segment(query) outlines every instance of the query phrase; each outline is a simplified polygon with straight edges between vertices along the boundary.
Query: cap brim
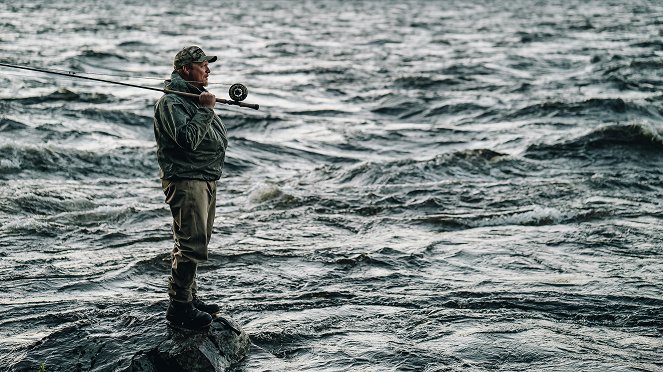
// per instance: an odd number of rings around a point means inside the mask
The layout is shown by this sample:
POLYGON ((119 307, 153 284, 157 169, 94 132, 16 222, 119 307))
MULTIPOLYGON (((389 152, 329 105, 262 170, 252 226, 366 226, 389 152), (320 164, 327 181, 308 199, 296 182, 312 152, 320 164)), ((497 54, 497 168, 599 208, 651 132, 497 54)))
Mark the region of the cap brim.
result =
POLYGON ((193 62, 199 63, 203 63, 201 62, 207 61, 210 63, 214 62, 217 60, 217 56, 204 56, 195 61, 193 62))

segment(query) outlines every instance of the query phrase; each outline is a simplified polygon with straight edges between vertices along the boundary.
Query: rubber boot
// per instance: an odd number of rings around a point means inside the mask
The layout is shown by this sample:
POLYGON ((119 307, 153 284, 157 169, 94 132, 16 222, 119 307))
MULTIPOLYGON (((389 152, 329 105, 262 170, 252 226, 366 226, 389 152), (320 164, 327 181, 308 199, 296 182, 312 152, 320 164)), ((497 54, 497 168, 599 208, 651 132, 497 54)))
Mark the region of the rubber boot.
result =
POLYGON ((184 303, 171 300, 166 315, 167 320, 173 325, 179 327, 192 330, 198 330, 210 326, 213 320, 211 316, 207 313, 199 310, 194 307, 192 302, 184 303))
POLYGON ((192 303, 195 308, 211 315, 214 315, 220 312, 220 308, 218 305, 214 304, 207 304, 195 295, 194 294, 192 303))

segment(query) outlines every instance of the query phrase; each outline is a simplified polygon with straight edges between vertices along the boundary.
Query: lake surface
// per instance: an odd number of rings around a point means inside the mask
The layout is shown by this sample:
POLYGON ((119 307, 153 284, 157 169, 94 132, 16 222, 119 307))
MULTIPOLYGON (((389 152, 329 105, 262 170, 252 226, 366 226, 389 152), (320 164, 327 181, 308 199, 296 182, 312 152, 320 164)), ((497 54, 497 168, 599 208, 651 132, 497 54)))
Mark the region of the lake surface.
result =
MULTIPOLYGON (((218 183, 217 215, 208 262, 198 270, 202 296, 218 303, 247 330, 254 345, 238 371, 479 371, 488 370, 603 371, 659 371, 663 369, 663 239, 660 232, 663 215, 663 3, 652 1, 368 1, 177 2, 173 1, 16 1, 0 4, 0 61, 155 87, 170 75, 173 57, 183 46, 198 45, 220 59, 211 65, 210 91, 226 99, 229 85, 240 81, 250 89, 246 102, 261 104, 260 111, 216 105, 230 135, 225 174, 218 183)), ((158 178, 152 115, 158 92, 0 67, 0 370, 35 371, 42 363, 50 371, 122 371, 151 330, 146 324, 161 324, 167 305, 166 287, 172 241, 170 214, 158 178)))

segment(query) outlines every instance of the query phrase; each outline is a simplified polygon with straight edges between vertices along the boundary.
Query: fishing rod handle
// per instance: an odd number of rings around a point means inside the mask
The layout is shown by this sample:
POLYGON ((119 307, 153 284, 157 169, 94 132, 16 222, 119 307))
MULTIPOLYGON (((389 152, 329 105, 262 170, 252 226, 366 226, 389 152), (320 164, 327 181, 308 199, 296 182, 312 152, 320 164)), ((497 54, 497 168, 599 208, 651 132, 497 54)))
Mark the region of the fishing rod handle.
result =
MULTIPOLYGON (((256 104, 252 104, 218 98, 216 98, 216 102, 231 105, 236 105, 240 107, 244 107, 253 109, 258 110, 260 105, 256 104)), ((167 89, 163 89, 163 93, 170 93, 186 97, 193 98, 199 98, 200 95, 192 93, 178 91, 167 89)))
POLYGON ((259 104, 253 104, 235 101, 217 98, 216 100, 217 102, 226 104, 231 105, 236 105, 240 107, 244 107, 253 109, 258 110, 259 108, 259 104))

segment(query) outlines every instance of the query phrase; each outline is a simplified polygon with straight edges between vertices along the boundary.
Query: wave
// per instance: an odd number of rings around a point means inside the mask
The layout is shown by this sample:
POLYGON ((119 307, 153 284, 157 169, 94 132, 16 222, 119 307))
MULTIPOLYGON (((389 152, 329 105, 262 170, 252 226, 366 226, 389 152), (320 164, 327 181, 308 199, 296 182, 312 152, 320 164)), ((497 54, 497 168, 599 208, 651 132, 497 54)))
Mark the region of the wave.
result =
POLYGON ((567 211, 561 211, 557 208, 540 206, 536 205, 529 210, 495 216, 484 217, 476 221, 472 221, 469 225, 474 227, 489 226, 518 225, 533 225, 537 226, 542 225, 558 224, 566 221, 573 220, 573 214, 567 211))
POLYGON ((462 114, 475 113, 481 113, 485 116, 488 109, 489 108, 468 102, 461 102, 463 103, 451 104, 445 104, 438 106, 432 108, 425 113, 425 117, 432 117, 444 115, 462 114))
POLYGON ((237 169, 245 170, 258 167, 263 168, 268 167, 297 159, 317 164, 322 163, 331 163, 354 162, 353 159, 331 154, 327 154, 320 150, 313 148, 297 148, 283 144, 273 144, 256 141, 241 137, 234 137, 230 139, 227 163, 231 168, 225 169, 237 169))
POLYGON ((557 291, 541 291, 534 293, 508 292, 454 291, 444 298, 439 299, 442 306, 456 308, 462 304, 463 308, 487 310, 492 309, 499 309, 505 311, 512 309, 524 309, 528 311, 546 315, 555 319, 593 325, 599 324, 609 326, 649 328, 659 326, 663 320, 659 310, 663 302, 658 298, 643 296, 598 295, 569 292, 565 293, 557 291))
POLYGON ((641 41, 633 43, 630 45, 631 47, 652 49, 656 51, 662 51, 663 49, 663 43, 659 40, 652 39, 652 40, 641 41))
POLYGON ((471 76, 480 75, 494 75, 496 74, 495 70, 491 68, 481 64, 472 64, 458 63, 442 69, 442 73, 446 75, 462 77, 469 82, 474 80, 471 76))
POLYGON ((375 108, 371 109, 371 112, 386 115, 393 116, 404 119, 423 113, 426 109, 426 105, 421 100, 415 100, 392 94, 389 94, 379 101, 375 108))
POLYGON ((659 72, 663 64, 660 58, 643 58, 625 59, 620 56, 613 56, 612 58, 604 62, 598 57, 593 58, 593 62, 597 63, 597 71, 603 75, 605 80, 613 84, 620 90, 632 90, 644 92, 659 92, 658 86, 660 81, 659 72))
POLYGON ((340 183, 352 183, 364 185, 408 183, 435 182, 454 177, 476 178, 488 176, 493 177, 511 177, 518 175, 526 169, 531 169, 532 165, 513 158, 507 155, 488 149, 471 149, 437 155, 431 159, 421 161, 408 159, 383 163, 375 162, 365 162, 347 169, 342 170, 336 177, 340 183))
POLYGON ((379 114, 393 116, 402 119, 408 119, 415 118, 424 119, 446 115, 460 115, 481 114, 484 116, 493 114, 493 109, 470 102, 447 102, 442 104, 434 105, 423 100, 414 98, 409 98, 394 94, 388 94, 381 98, 374 108, 371 109, 371 112, 379 114))
POLYGON ((524 226, 539 226, 569 224, 600 220, 606 218, 610 218, 614 217, 613 211, 602 209, 572 210, 544 205, 535 205, 513 210, 509 210, 491 213, 479 214, 456 215, 452 214, 431 214, 424 216, 411 218, 411 222, 427 225, 432 225, 439 229, 450 231, 495 226, 509 226, 513 225, 524 226))
POLYGON ((544 32, 540 31, 532 32, 519 31, 515 33, 515 36, 519 38, 520 42, 523 43, 542 42, 551 39, 557 35, 548 32, 544 32))
POLYGON ((56 237, 61 235, 70 228, 60 223, 44 220, 41 218, 31 217, 25 218, 14 220, 0 225, 3 235, 9 236, 11 235, 37 237, 56 237))
POLYGON ((316 116, 323 117, 331 117, 348 116, 352 113, 346 111, 329 109, 314 109, 310 110, 306 110, 286 111, 287 114, 296 115, 316 116))
POLYGON ((652 85, 648 79, 644 79, 644 81, 637 81, 641 79, 635 79, 631 76, 625 76, 621 74, 614 73, 609 75, 605 78, 605 81, 608 82, 620 90, 633 90, 647 92, 658 92, 658 86, 652 85))
POLYGON ((153 149, 121 147, 111 150, 89 151, 51 145, 42 146, 10 144, 0 145, 0 179, 13 178, 23 175, 32 176, 36 172, 40 174, 57 175, 77 179, 88 177, 110 176, 115 177, 144 177, 150 174, 158 175, 158 170, 153 149))
POLYGON ((331 77, 336 78, 338 77, 342 79, 354 80, 355 79, 348 74, 359 73, 361 71, 350 71, 347 66, 339 64, 322 65, 318 64, 302 64, 295 66, 289 66, 277 67, 269 69, 265 68, 260 71, 261 74, 288 75, 309 74, 321 78, 327 78, 331 77))
POLYGON ((98 59, 104 59, 111 58, 115 59, 126 60, 127 59, 123 56, 116 53, 91 50, 85 50, 80 53, 78 57, 98 59))
MULTIPOLYGON (((599 71, 604 75, 608 75, 617 72, 624 72, 628 71, 641 73, 647 70, 658 71, 663 65, 663 61, 657 57, 649 57, 635 56, 632 58, 625 58, 624 56, 616 54, 605 58, 598 55, 593 56, 591 62, 597 64, 598 71, 599 71)), ((649 44, 646 42, 642 44, 635 44, 632 46, 641 47, 649 44)))
POLYGON ((129 48, 135 50, 135 49, 144 48, 149 48, 154 46, 150 44, 140 40, 128 40, 130 41, 125 41, 118 44, 117 46, 121 48, 129 48))
POLYGON ((253 189, 249 192, 248 199, 250 202, 258 204, 265 202, 270 201, 277 199, 281 199, 285 197, 290 197, 286 194, 277 186, 272 184, 260 184, 253 187, 253 189))
POLYGON ((28 128, 28 125, 25 124, 11 119, 5 118, 0 118, 0 132, 7 132, 16 130, 20 130, 28 128))
POLYGON ((228 110, 218 110, 217 113, 233 138, 244 131, 262 133, 274 126, 284 122, 286 119, 279 115, 268 112, 264 114, 251 113, 246 111, 240 112, 228 110))
POLYGON ((45 189, 33 190, 27 190, 16 197, 4 195, 5 202, 0 205, 0 210, 5 212, 14 214, 22 212, 28 213, 32 215, 49 215, 53 213, 92 209, 95 205, 89 196, 69 190, 64 192, 63 188, 54 187, 45 189))
POLYGON ((643 107, 633 102, 627 102, 620 98, 593 98, 579 102, 559 102, 561 101, 546 102, 530 105, 519 109, 506 115, 506 119, 517 119, 525 117, 575 117, 582 114, 591 114, 601 116, 618 114, 622 115, 633 114, 638 117, 649 116, 658 117, 658 112, 652 112, 650 108, 643 107))
POLYGON ((4 101, 13 101, 28 105, 62 101, 69 102, 75 101, 76 102, 101 104, 115 102, 116 100, 112 95, 97 93, 78 93, 65 88, 61 88, 46 95, 28 97, 18 98, 5 98, 4 101))
POLYGON ((145 116, 122 110, 111 110, 89 109, 85 109, 75 114, 77 116, 81 115, 85 117, 99 121, 105 122, 118 123, 132 126, 145 127, 150 127, 153 123, 153 118, 150 116, 145 116))
POLYGON ((643 151, 650 155, 658 155, 663 148, 663 136, 660 130, 650 125, 642 124, 630 124, 628 125, 611 125, 598 128, 593 130, 587 134, 571 140, 553 144, 538 144, 529 146, 526 151, 525 156, 529 158, 541 160, 562 157, 579 157, 583 158, 590 157, 600 152, 607 152, 621 154, 625 156, 631 154, 638 155, 643 151))
POLYGON ((364 266, 369 267, 399 268, 408 267, 423 267, 425 259, 420 255, 406 252, 393 248, 385 247, 371 252, 346 252, 335 250, 322 249, 316 250, 311 259, 329 265, 337 265, 347 269, 364 266))
POLYGON ((397 87, 407 89, 433 89, 451 86, 463 85, 466 81, 461 76, 457 77, 439 75, 421 74, 417 74, 419 75, 404 76, 397 78, 394 83, 397 87))

